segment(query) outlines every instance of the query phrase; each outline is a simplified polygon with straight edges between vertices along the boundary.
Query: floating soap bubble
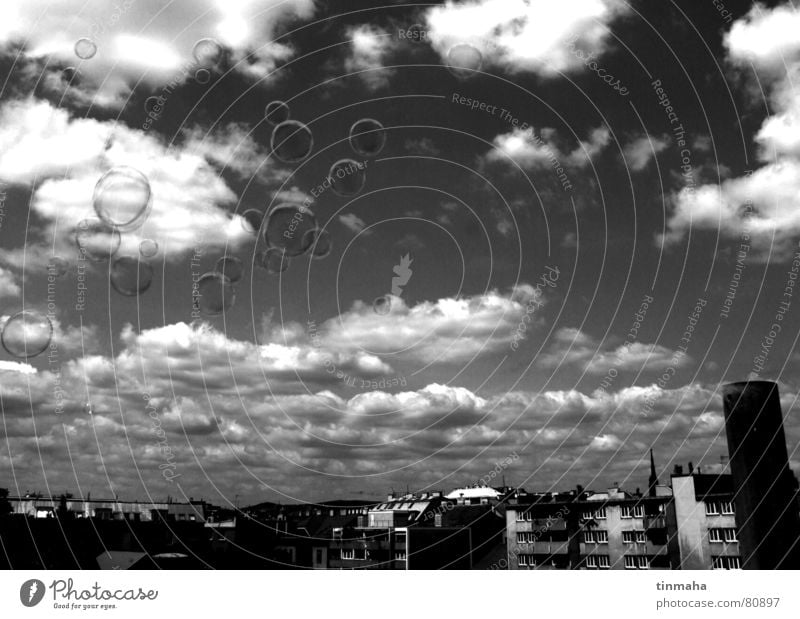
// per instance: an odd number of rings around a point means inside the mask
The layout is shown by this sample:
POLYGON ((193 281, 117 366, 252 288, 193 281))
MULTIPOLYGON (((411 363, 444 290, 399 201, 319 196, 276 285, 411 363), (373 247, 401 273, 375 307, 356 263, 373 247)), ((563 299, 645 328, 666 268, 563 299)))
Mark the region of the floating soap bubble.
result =
POLYGON ((110 269, 110 282, 113 288, 119 293, 125 296, 135 296, 144 293, 151 285, 153 278, 153 269, 151 265, 137 257, 125 256, 113 260, 110 269))
POLYGON ((264 217, 260 210, 253 209, 248 209, 242 213, 242 225, 246 232, 253 234, 257 233, 260 230, 264 217))
POLYGON ((68 83, 77 82, 80 77, 80 73, 75 66, 68 66, 62 70, 61 75, 62 79, 68 83))
POLYGON ((115 254, 120 245, 121 239, 119 231, 98 219, 92 218, 81 221, 78 225, 76 231, 76 241, 79 248, 89 259, 97 262, 106 260, 115 254))
POLYGON ((33 310, 23 310, 10 317, 2 328, 2 344, 4 349, 13 356, 21 358, 27 358, 39 355, 48 348, 53 334, 53 327, 48 317, 43 313, 33 310))
POLYGON ((332 247, 332 239, 330 233, 324 229, 314 229, 304 233, 310 237, 303 242, 308 242, 311 248, 311 253, 314 258, 323 258, 330 254, 332 247))
POLYGON ((211 76, 210 72, 206 69, 201 68, 196 71, 194 78, 197 83, 202 84, 206 84, 210 82, 211 76))
POLYGON ((383 126, 379 121, 370 118, 366 118, 358 121, 351 126, 349 137, 349 141, 351 146, 356 153, 363 157, 369 158, 374 157, 382 151, 386 141, 386 132, 383 126))
POLYGON ((216 263, 214 271, 228 278, 231 283, 236 283, 241 279, 244 271, 244 267, 242 261, 238 258, 234 256, 223 256, 216 263))
POLYGON ((473 77, 481 68, 483 63, 483 57, 480 51, 472 45, 463 43, 454 46, 450 49, 447 55, 447 66, 453 74, 462 79, 473 77))
POLYGON ((146 258, 150 258, 156 255, 158 251, 158 244, 155 240, 149 239, 145 239, 140 242, 139 247, 139 252, 142 257, 146 258))
POLYGON ((256 258, 258 266, 264 268, 271 274, 278 274, 287 270, 290 264, 290 259, 282 250, 274 248, 269 248, 259 253, 256 258))
POLYGON ((94 209, 100 219, 109 225, 121 231, 127 231, 135 229, 142 225, 150 212, 152 205, 152 193, 149 181, 140 171, 128 166, 118 166, 107 171, 98 181, 95 187, 93 198, 94 209))
POLYGON ((145 100, 144 105, 145 110, 148 115, 152 115, 156 117, 160 116, 163 110, 164 99, 162 101, 162 97, 154 96, 150 96, 145 100))
POLYGON ((268 215, 263 237, 269 247, 283 250, 290 257, 298 256, 306 252, 311 246, 314 236, 308 237, 306 233, 317 228, 317 221, 312 211, 304 206, 292 204, 281 204, 273 209, 268 215))
POLYGON ((329 173, 329 177, 332 183, 331 188, 333 192, 342 197, 351 197, 357 195, 364 187, 366 180, 366 168, 364 164, 351 159, 343 159, 334 163, 331 167, 329 173))
POLYGON ((91 39, 83 37, 77 40, 74 47, 74 51, 77 57, 84 60, 90 59, 95 56, 97 49, 97 45, 91 39))
POLYGON ((195 60, 200 66, 207 67, 213 67, 219 63, 223 54, 222 46, 213 38, 204 38, 197 41, 193 47, 193 56, 195 60))
POLYGON ((311 153, 313 146, 313 136, 311 130, 304 124, 295 120, 287 120, 274 127, 271 137, 271 148, 277 158, 286 163, 293 163, 303 160, 311 153))
POLYGON ((218 315, 231 309, 235 301, 235 289, 230 280, 219 273, 210 272, 201 276, 197 283, 199 296, 199 308, 202 313, 206 315, 218 315))
POLYGON ((388 295, 384 295, 376 298, 373 302, 373 309, 376 314, 381 315, 386 315, 390 312, 391 308, 391 299, 388 295))
POLYGON ((282 123, 289 119, 290 113, 290 108, 285 102, 278 100, 268 103, 265 109, 265 118, 270 124, 275 125, 282 123))
POLYGON ((48 275, 53 275, 57 277, 63 276, 68 270, 69 266, 69 262, 65 259, 59 256, 54 255, 49 258, 47 267, 48 275))

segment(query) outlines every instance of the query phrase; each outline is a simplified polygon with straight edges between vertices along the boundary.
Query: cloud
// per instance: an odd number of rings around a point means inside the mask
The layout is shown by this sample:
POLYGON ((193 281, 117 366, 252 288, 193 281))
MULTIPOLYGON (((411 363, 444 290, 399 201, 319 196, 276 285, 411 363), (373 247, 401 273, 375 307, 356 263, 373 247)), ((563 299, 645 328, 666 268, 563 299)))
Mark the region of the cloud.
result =
POLYGON ((668 136, 657 137, 646 134, 636 138, 624 146, 624 160, 627 166, 633 171, 638 172, 644 170, 652 159, 659 153, 666 149, 670 145, 670 140, 668 136))
POLYGON ((0 267, 0 299, 7 298, 15 298, 19 296, 21 292, 21 288, 17 282, 16 277, 13 272, 0 267))
POLYGON ((384 67, 383 63, 385 58, 390 52, 395 39, 392 35, 376 27, 368 25, 361 25, 348 28, 346 35, 351 44, 349 53, 345 60, 344 68, 347 73, 360 72, 359 77, 370 90, 377 90, 388 85, 390 77, 393 71, 384 67))
POLYGON ((581 168, 586 166, 607 146, 611 139, 610 132, 603 126, 591 131, 588 140, 581 141, 577 147, 570 151, 562 151, 558 144, 562 142, 555 129, 544 127, 538 134, 531 129, 516 128, 508 133, 498 135, 493 139, 494 148, 484 155, 484 160, 489 163, 503 163, 510 165, 509 158, 525 169, 532 170, 559 166, 581 168))
POLYGON ((795 238, 800 230, 800 96, 793 84, 800 73, 800 45, 787 29, 798 21, 797 11, 787 5, 769 9, 757 4, 746 16, 735 22, 725 40, 730 60, 735 63, 753 62, 757 70, 765 72, 764 82, 771 85, 770 95, 773 114, 765 118, 755 137, 762 165, 744 176, 724 180, 721 184, 707 184, 683 187, 673 198, 674 208, 668 222, 668 230, 663 240, 669 243, 680 241, 692 228, 719 231, 723 236, 734 239, 745 235, 751 246, 750 257, 759 260, 782 261, 796 250, 795 238))
POLYGON ((547 350, 538 357, 537 362, 541 367, 554 368, 573 367, 576 371, 596 375, 604 375, 612 368, 618 371, 637 372, 660 372, 671 366, 678 368, 687 366, 692 360, 688 355, 678 353, 660 345, 634 342, 613 348, 604 345, 592 337, 576 328, 562 328, 555 333, 547 350))
POLYGON ((609 26, 615 18, 627 12, 627 3, 616 0, 569 0, 556 4, 542 0, 476 0, 459 3, 448 1, 444 5, 429 9, 426 15, 429 40, 445 61, 448 52, 455 44, 466 43, 475 46, 482 54, 485 65, 502 68, 511 72, 533 72, 546 76, 582 69, 582 60, 569 51, 567 42, 573 39, 588 53, 600 54, 606 49, 609 36, 609 26))
MULTIPOLYGON (((238 245, 249 240, 244 228, 225 208, 236 201, 236 195, 209 161, 225 166, 241 175, 258 174, 263 178, 283 178, 282 168, 273 169, 252 141, 240 132, 232 131, 225 140, 215 133, 205 142, 192 133, 186 147, 164 145, 153 135, 115 123, 70 117, 65 110, 54 108, 46 102, 18 102, 6 103, 0 110, 4 122, 0 134, 0 178, 15 184, 34 184, 32 209, 46 224, 39 237, 63 252, 73 244, 72 234, 80 220, 96 216, 91 206, 95 185, 102 174, 112 167, 121 165, 135 167, 149 178, 153 197, 152 210, 141 229, 123 236, 120 253, 135 253, 142 238, 155 239, 167 257, 178 256, 204 243, 211 246, 238 245)), ((34 245, 24 250, 36 252, 34 245)))
MULTIPOLYGON (((366 226, 364 221, 353 213, 346 213, 338 217, 339 221, 348 229, 357 234, 361 233, 366 226)), ((370 233, 368 232, 364 234, 370 233)))
POLYGON ((516 329, 526 312, 526 304, 536 295, 533 286, 522 284, 504 294, 495 290, 465 298, 443 298, 434 302, 426 301, 410 307, 400 298, 392 296, 390 314, 386 316, 376 314, 371 306, 358 302, 347 312, 321 325, 320 334, 325 346, 338 350, 362 349, 383 355, 425 363, 463 363, 479 355, 493 354, 509 347, 516 329))
POLYGON ((148 4, 132 0, 110 4, 104 0, 65 0, 55 3, 38 0, 5 0, 0 6, 0 44, 25 41, 25 52, 29 57, 46 59, 62 65, 79 63, 74 51, 75 42, 82 37, 91 37, 97 45, 97 55, 80 63, 85 89, 93 94, 93 103, 115 107, 123 105, 132 84, 144 82, 153 86, 170 81, 178 68, 193 65, 192 47, 200 38, 215 37, 229 55, 229 61, 244 73, 263 80, 278 62, 292 55, 291 48, 286 43, 270 41, 291 21, 310 18, 316 9, 314 0, 247 0, 230 2, 221 0, 174 0, 154 14, 148 4))

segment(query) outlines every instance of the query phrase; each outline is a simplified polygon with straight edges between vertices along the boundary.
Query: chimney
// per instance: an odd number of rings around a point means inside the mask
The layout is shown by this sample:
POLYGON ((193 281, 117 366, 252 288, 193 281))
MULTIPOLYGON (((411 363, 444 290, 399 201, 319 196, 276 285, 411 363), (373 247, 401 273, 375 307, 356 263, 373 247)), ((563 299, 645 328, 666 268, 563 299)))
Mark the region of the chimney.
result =
POLYGON ((792 474, 789 466, 778 387, 776 383, 767 381, 750 381, 728 384, 723 387, 723 398, 726 432, 735 492, 734 499, 743 569, 800 569, 800 518, 798 514, 792 474))
POLYGON ((688 463, 688 471, 690 475, 693 474, 694 470, 694 467, 692 462, 690 460, 688 463))
POLYGON ((683 474, 683 469, 682 465, 676 464, 675 463, 673 474, 673 476, 682 476, 683 474))

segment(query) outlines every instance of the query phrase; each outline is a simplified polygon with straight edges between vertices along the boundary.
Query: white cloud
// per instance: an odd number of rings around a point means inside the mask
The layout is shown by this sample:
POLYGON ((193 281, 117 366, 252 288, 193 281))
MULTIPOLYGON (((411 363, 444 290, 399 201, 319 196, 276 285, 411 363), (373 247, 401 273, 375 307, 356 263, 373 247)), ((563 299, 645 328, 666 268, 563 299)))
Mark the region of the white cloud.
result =
POLYGON ((679 354, 661 345, 634 342, 614 347, 607 346, 576 328, 562 328, 555 333, 547 350, 538 357, 537 364, 546 368, 573 367, 578 371, 594 375, 604 375, 612 368, 618 371, 637 372, 649 372, 662 371, 671 366, 678 368, 684 367, 691 362, 691 358, 684 354, 679 354))
POLYGON ((493 141, 495 147, 484 156, 485 161, 509 164, 509 158, 525 169, 549 168, 558 166, 579 168, 587 166, 609 143, 611 139, 610 133, 606 127, 600 127, 591 131, 588 140, 582 140, 577 147, 570 151, 563 152, 559 146, 562 141, 559 137, 555 129, 544 127, 538 134, 531 129, 514 128, 511 132, 496 136, 493 141))
POLYGON ((717 230, 729 238, 738 238, 746 231, 750 240, 752 259, 782 261, 795 250, 795 238, 800 231, 800 97, 795 86, 800 70, 800 46, 793 25, 800 23, 797 11, 788 5, 769 9, 757 4, 746 16, 735 22, 726 38, 729 59, 736 63, 753 62, 757 70, 765 72, 764 82, 771 85, 772 115, 765 118, 756 136, 756 143, 760 146, 759 157, 763 164, 748 175, 725 180, 720 184, 707 184, 682 189, 677 193, 664 240, 671 243, 680 240, 691 228, 717 230))
POLYGON ((21 292, 21 289, 13 272, 0 267, 0 299, 7 298, 14 298, 19 296, 21 292))
POLYGON ((346 36, 351 40, 351 48, 346 58, 344 67, 346 72, 361 72, 358 77, 372 90, 376 90, 387 85, 392 72, 383 65, 384 59, 391 49, 394 38, 389 34, 378 28, 368 25, 360 25, 348 29, 346 36))
POLYGON ((652 159, 659 153, 666 149, 671 142, 667 136, 658 137, 645 134, 633 140, 624 146, 624 152, 625 162, 632 171, 640 171, 644 170, 652 159))
POLYGON ((365 222, 355 214, 351 213, 346 213, 342 215, 339 215, 338 219, 348 229, 357 234, 362 232, 366 226, 365 222))
POLYGON ((465 43, 475 46, 482 54, 485 63, 514 72, 528 71, 548 75, 580 69, 584 62, 569 51, 567 42, 573 38, 588 53, 598 54, 606 49, 611 21, 627 11, 627 3, 620 0, 565 0, 556 4, 545 0, 474 0, 460 3, 449 1, 444 5, 431 8, 426 14, 429 36, 433 46, 445 60, 449 50, 456 44, 465 43))

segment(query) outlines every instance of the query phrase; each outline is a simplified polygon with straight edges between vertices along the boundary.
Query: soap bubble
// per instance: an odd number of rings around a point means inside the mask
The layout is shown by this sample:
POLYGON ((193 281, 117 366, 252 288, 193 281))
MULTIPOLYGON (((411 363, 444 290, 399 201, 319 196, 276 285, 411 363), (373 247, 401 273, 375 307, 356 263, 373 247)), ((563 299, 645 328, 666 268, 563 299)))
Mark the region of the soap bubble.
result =
POLYGON ((222 47, 214 38, 204 38, 199 40, 194 44, 192 53, 195 60, 201 67, 213 67, 218 64, 222 57, 223 51, 222 47))
POLYGON ((367 158, 374 157, 380 153, 384 146, 386 141, 386 132, 383 126, 379 121, 368 118, 360 120, 353 124, 350 130, 349 139, 350 144, 354 151, 361 156, 367 158))
POLYGON ((218 315, 230 310, 235 301, 235 289, 229 279, 218 273, 210 272, 201 276, 197 283, 199 296, 199 308, 202 313, 206 315, 218 315))
POLYGON ((303 241, 308 243, 311 248, 311 253, 314 258, 323 258, 330 254, 332 247, 332 239, 330 233, 324 229, 315 229, 313 230, 308 230, 305 234, 310 238, 303 241))
POLYGON ((259 266, 265 269, 271 274, 278 274, 283 272, 290 266, 290 259, 282 250, 274 248, 269 248, 259 253, 256 258, 259 266))
POLYGON ((158 251, 158 244, 155 240, 149 239, 145 239, 140 242, 139 247, 139 252, 141 256, 146 258, 150 258, 156 255, 158 251))
POLYGON ((135 296, 143 293, 150 287, 153 277, 153 269, 150 264, 141 260, 137 257, 124 256, 114 260, 111 265, 110 272, 110 282, 113 288, 119 293, 125 296, 135 296))
POLYGON ((316 229, 317 221, 312 211, 304 206, 292 204, 281 204, 274 208, 268 215, 263 238, 269 247, 281 249, 290 257, 298 256, 304 253, 310 248, 314 238, 306 236, 307 231, 316 229))
POLYGON ((295 120, 287 120, 274 127, 271 137, 271 148, 277 158, 285 163, 294 163, 303 160, 311 153, 313 146, 313 136, 311 130, 304 124, 295 120))
POLYGON ((376 314, 382 315, 386 315, 390 312, 391 308, 391 299, 389 295, 384 295, 376 298, 373 302, 373 309, 376 314))
POLYGON ((80 78, 80 73, 75 66, 68 66, 62 70, 61 75, 62 79, 68 83, 72 83, 73 81, 78 82, 80 78))
POLYGON ((447 55, 447 66, 453 74, 462 79, 473 77, 481 68, 483 63, 483 58, 481 53, 478 49, 471 45, 462 43, 454 46, 450 49, 447 55))
POLYGON ((329 172, 329 177, 332 183, 331 188, 334 193, 343 197, 351 197, 357 195, 364 187, 366 180, 366 169, 363 163, 360 163, 352 159, 341 159, 332 165, 329 172))
POLYGON ((84 60, 90 59, 95 56, 97 49, 97 45, 91 39, 83 37, 77 40, 74 47, 74 51, 77 57, 84 60))
POLYGON ((76 241, 79 248, 89 259, 98 262, 106 260, 115 254, 120 245, 121 239, 119 231, 98 219, 92 218, 81 221, 78 225, 76 231, 76 241))
POLYGON ((278 100, 268 103, 265 109, 265 118, 270 124, 275 125, 282 123, 289 119, 290 113, 290 108, 285 102, 278 100))
POLYGON ((242 225, 246 232, 253 234, 257 233, 260 230, 264 217, 260 210, 253 209, 248 209, 242 213, 242 225))
POLYGON ((196 82, 200 84, 206 84, 210 82, 211 76, 210 72, 206 69, 201 68, 196 71, 194 77, 196 82))
POLYGON ((128 166, 117 166, 107 171, 98 181, 95 187, 93 198, 94 209, 100 219, 111 226, 121 231, 128 231, 142 226, 152 207, 152 191, 147 177, 137 170, 128 166))
POLYGON ((47 267, 48 275, 53 275, 57 277, 63 276, 68 271, 69 265, 67 260, 59 256, 54 255, 49 258, 47 267))
POLYGON ((238 258, 234 256, 222 256, 216 263, 214 271, 226 277, 231 283, 235 283, 239 281, 243 275, 244 267, 242 261, 238 258))
POLYGON ((43 313, 32 310, 23 310, 10 317, 2 328, 2 344, 4 349, 13 356, 21 358, 27 358, 39 355, 48 348, 53 334, 53 327, 48 317, 43 313))

